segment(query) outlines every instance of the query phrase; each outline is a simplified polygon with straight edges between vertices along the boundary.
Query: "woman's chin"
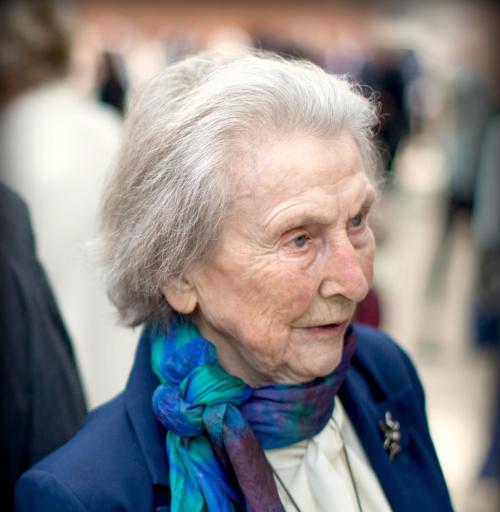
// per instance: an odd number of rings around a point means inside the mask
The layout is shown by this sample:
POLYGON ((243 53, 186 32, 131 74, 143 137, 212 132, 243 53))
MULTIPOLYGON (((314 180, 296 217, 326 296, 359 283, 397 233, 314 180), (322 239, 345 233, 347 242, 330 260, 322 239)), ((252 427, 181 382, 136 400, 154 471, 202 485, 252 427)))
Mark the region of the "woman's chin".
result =
POLYGON ((319 361, 311 362, 311 366, 302 366, 294 372, 289 374, 288 379, 286 383, 293 384, 301 384, 313 381, 317 378, 325 377, 331 374, 340 364, 342 353, 338 354, 333 354, 330 358, 324 357, 319 361))

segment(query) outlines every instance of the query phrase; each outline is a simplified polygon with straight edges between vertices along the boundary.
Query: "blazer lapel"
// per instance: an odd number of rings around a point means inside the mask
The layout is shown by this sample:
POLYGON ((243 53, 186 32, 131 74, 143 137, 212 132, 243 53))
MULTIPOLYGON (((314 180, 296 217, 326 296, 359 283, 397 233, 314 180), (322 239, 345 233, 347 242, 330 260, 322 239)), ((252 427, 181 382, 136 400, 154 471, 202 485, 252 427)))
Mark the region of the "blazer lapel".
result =
POLYGON ((366 454, 391 506, 394 511, 411 511, 413 507, 404 491, 404 484, 403 478, 406 455, 405 450, 408 445, 411 434, 411 420, 409 416, 408 401, 412 399, 409 387, 391 396, 381 396, 379 400, 374 399, 366 383, 356 371, 350 371, 339 393, 340 398, 364 448, 366 454), (390 412, 393 419, 399 422, 401 438, 399 442, 402 451, 391 461, 388 454, 384 449, 384 432, 379 423, 384 421, 386 412, 390 412))
POLYGON ((125 406, 133 429, 142 452, 151 477, 151 482, 154 487, 155 503, 157 510, 167 510, 160 508, 170 503, 169 478, 169 472, 165 446, 166 431, 154 415, 151 403, 153 393, 159 382, 151 369, 150 354, 150 346, 145 336, 141 336, 132 370, 125 391, 125 406))

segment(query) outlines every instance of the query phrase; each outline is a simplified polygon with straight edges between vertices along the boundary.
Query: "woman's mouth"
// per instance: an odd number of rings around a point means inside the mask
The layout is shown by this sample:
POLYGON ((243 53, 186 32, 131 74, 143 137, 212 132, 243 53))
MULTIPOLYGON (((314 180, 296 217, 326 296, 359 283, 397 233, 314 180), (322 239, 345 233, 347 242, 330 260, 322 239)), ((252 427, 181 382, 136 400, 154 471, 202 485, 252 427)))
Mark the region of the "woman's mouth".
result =
POLYGON ((320 325, 316 325, 305 328, 310 332, 317 335, 323 335, 334 336, 343 334, 348 324, 348 320, 344 320, 344 321, 336 323, 332 323, 320 325))

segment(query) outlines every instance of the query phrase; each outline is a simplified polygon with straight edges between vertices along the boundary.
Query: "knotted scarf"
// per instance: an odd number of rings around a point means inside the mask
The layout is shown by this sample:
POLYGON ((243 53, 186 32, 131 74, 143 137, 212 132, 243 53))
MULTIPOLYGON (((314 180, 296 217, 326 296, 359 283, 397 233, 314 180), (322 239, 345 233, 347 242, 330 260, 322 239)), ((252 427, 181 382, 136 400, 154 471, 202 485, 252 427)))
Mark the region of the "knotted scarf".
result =
POLYGON ((355 345, 355 338, 351 328, 346 335, 341 363, 332 374, 305 384, 276 384, 254 389, 240 379, 227 373, 218 362, 215 346, 204 338, 193 324, 179 317, 167 330, 150 325, 145 332, 151 343, 152 367, 160 382, 153 395, 153 409, 157 418, 167 429, 166 442, 171 490, 171 512, 230 512, 238 510, 275 512, 284 510, 278 496, 271 469, 262 449, 284 447, 314 436, 325 427, 333 412, 334 397, 345 377, 355 345))

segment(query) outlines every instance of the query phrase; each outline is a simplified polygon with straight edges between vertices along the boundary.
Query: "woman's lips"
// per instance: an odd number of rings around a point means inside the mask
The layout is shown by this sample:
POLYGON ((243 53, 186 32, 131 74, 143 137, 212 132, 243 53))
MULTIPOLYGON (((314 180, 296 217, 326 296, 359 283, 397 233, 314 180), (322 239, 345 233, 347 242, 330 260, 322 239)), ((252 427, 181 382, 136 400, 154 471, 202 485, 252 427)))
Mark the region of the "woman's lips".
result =
POLYGON ((314 334, 321 335, 335 336, 343 334, 348 324, 347 320, 342 321, 344 322, 334 323, 328 324, 315 326, 305 327, 305 329, 314 334))

